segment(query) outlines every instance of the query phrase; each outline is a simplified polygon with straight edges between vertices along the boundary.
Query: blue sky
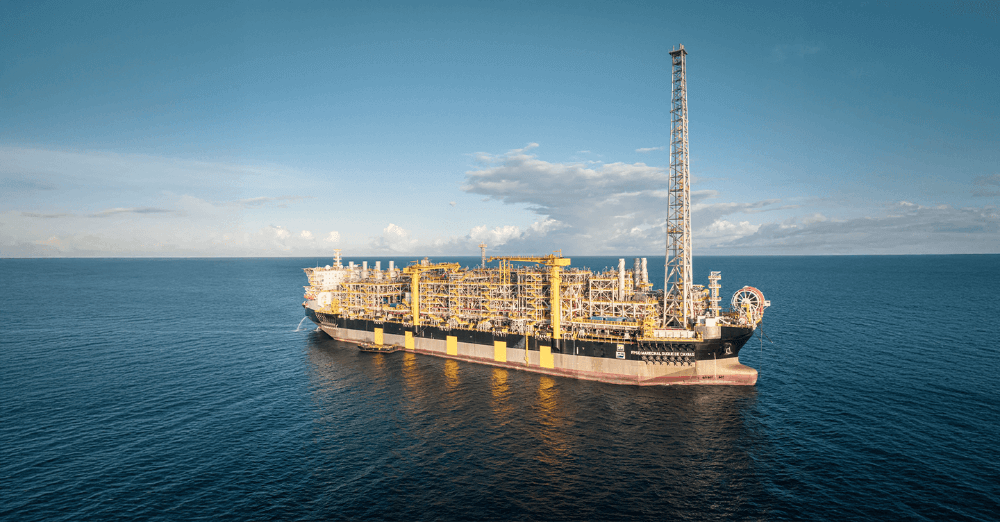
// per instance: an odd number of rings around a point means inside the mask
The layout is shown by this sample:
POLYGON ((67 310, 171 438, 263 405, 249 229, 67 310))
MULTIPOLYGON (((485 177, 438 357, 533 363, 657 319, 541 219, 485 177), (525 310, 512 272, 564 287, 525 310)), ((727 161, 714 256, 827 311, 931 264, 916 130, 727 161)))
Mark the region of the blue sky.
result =
POLYGON ((994 1, 859 3, 338 2, 5 2, 0 12, 0 256, 325 256, 338 247, 347 255, 380 254, 477 255, 480 240, 499 253, 544 254, 556 249, 575 255, 662 253, 669 129, 670 49, 682 42, 687 50, 695 254, 892 254, 1000 252, 1000 9, 994 1))

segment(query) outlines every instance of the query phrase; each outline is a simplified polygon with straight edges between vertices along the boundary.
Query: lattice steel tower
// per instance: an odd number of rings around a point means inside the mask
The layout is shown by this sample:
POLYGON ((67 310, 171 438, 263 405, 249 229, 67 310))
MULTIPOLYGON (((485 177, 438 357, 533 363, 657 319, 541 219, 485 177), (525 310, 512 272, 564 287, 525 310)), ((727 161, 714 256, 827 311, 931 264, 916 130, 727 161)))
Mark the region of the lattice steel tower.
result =
POLYGON ((665 326, 687 327, 693 319, 691 239, 690 202, 690 180, 688 146, 688 118, 686 76, 686 51, 682 45, 669 53, 672 59, 671 130, 670 171, 668 190, 668 213, 666 223, 666 249, 664 311, 663 321, 665 326))

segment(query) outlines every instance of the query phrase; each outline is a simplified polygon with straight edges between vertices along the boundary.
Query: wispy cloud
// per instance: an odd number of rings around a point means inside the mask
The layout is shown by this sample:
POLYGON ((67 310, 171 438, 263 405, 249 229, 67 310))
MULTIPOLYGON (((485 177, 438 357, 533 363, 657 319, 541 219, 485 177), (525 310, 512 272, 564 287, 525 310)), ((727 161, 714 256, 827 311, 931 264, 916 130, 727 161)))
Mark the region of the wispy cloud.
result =
POLYGON ((27 177, 0 177, 0 189, 6 192, 40 191, 55 190, 56 186, 50 183, 27 177))
POLYGON ((945 205, 928 207, 909 202, 900 202, 884 210, 884 214, 844 220, 831 220, 819 213, 762 225, 755 232, 717 246, 728 251, 742 251, 752 254, 770 253, 775 254, 846 253, 869 254, 987 253, 1000 251, 1000 213, 996 207, 968 208, 955 208, 945 205))
POLYGON ((665 146, 656 146, 658 147, 654 147, 638 148, 637 147, 636 152, 641 153, 647 153, 655 151, 663 151, 665 148, 665 146))
POLYGON ((72 216, 72 214, 64 213, 47 214, 30 212, 21 212, 20 214, 25 217, 37 218, 50 219, 66 217, 72 216))
POLYGON ((1000 174, 989 175, 977 176, 973 182, 976 187, 971 194, 975 197, 1000 197, 1000 174))
POLYGON ((173 212, 172 210, 159 208, 145 207, 139 208, 114 208, 108 209, 88 215, 92 217, 100 218, 123 214, 152 214, 169 213, 173 212))
POLYGON ((700 227, 708 225, 725 216, 736 214, 753 214, 777 210, 794 206, 775 207, 782 200, 778 199, 770 199, 753 202, 742 202, 738 203, 728 202, 709 203, 705 200, 715 199, 717 195, 713 193, 708 195, 703 193, 698 195, 692 194, 692 202, 691 208, 693 226, 700 227))
POLYGON ((247 192, 269 194, 278 193, 281 187, 300 182, 305 177, 302 173, 285 166, 269 164, 258 165, 194 160, 138 154, 128 154, 100 151, 69 151, 0 146, 0 187, 9 190, 34 190, 106 192, 134 192, 143 196, 160 192, 185 193, 216 199, 244 201, 253 205, 256 198, 239 199, 247 192))
POLYGON ((801 59, 807 56, 817 54, 823 50, 823 45, 815 43, 797 43, 793 44, 788 44, 778 45, 773 48, 771 54, 772 61, 783 62, 790 58, 797 58, 801 59))
MULTIPOLYGON (((748 214, 753 214, 776 211, 785 210, 796 209, 801 208, 801 205, 791 204, 793 205, 785 205, 767 208, 749 208, 742 211, 748 214)), ((766 200, 768 203, 766 204, 775 204, 781 201, 781 200, 776 199, 766 200)))
POLYGON ((283 195, 284 196, 268 197, 258 197, 242 199, 232 202, 235 204, 247 208, 263 207, 271 203, 279 203, 278 207, 284 207, 283 203, 306 199, 313 199, 309 196, 283 195))

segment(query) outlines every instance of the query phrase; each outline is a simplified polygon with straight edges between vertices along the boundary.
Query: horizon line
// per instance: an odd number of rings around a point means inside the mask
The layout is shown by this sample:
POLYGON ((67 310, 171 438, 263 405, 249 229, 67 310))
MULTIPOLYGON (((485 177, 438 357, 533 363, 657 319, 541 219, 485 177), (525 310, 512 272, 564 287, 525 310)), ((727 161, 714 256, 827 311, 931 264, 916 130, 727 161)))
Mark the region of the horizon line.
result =
MULTIPOLYGON (((253 256, 248 256, 43 256, 0 256, 0 260, 47 260, 60 259, 69 260, 92 259, 311 259, 318 257, 314 255, 278 256, 269 255, 253 256)), ((862 257, 947 256, 979 256, 1000 255, 1000 252, 983 252, 979 253, 835 253, 813 254, 693 254, 694 257, 862 257)), ((623 258, 637 257, 656 258, 660 255, 638 254, 630 254, 626 255, 616 254, 599 255, 593 254, 573 254, 561 256, 565 258, 580 257, 594 257, 623 258)), ((414 254, 405 255, 364 254, 352 256, 342 256, 341 259, 353 259, 363 257, 375 257, 398 258, 413 257, 414 254)), ((421 256, 416 253, 417 257, 433 258, 438 257, 481 259, 481 256, 469 255, 452 255, 448 254, 428 255, 421 256)), ((528 256, 532 254, 512 254, 528 256)), ((330 255, 321 257, 334 257, 330 255)))

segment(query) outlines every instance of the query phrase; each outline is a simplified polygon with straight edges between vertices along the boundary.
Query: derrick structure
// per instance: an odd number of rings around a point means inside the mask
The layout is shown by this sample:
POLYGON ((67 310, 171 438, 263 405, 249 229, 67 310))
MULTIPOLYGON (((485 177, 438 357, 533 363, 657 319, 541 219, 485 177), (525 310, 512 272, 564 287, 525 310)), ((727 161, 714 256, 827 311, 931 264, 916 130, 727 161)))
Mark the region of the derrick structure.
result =
POLYGON ((671 123, 671 153, 668 189, 668 213, 666 223, 666 256, 662 326, 687 328, 695 317, 692 290, 692 279, 690 197, 690 180, 688 146, 688 118, 686 76, 686 51, 681 44, 679 49, 670 51, 672 64, 671 123))

